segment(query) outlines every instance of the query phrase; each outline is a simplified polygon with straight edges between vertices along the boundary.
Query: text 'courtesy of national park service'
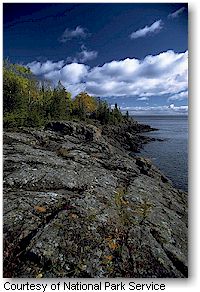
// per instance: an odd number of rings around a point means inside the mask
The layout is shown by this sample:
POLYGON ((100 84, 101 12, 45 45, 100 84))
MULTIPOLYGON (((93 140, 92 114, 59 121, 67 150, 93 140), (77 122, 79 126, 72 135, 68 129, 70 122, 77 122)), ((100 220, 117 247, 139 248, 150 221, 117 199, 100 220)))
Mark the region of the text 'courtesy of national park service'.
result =
POLYGON ((61 282, 49 284, 31 284, 28 282, 19 284, 15 284, 8 281, 4 283, 4 290, 7 291, 38 291, 42 292, 53 291, 67 291, 65 292, 74 291, 162 291, 166 289, 166 288, 165 284, 161 283, 149 282, 151 283, 142 283, 142 284, 137 282, 131 281, 127 283, 123 282, 116 283, 112 283, 108 281, 96 283, 89 283, 75 282, 77 283, 65 282, 61 283, 61 282))

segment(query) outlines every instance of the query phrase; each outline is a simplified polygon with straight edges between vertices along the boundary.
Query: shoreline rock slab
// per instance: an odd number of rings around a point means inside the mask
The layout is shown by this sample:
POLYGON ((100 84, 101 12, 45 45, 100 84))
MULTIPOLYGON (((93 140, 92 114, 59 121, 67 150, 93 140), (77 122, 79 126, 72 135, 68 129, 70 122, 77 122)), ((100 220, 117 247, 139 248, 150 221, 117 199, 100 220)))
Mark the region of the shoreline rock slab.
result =
MULTIPOLYGON (((187 276, 187 194, 174 188, 169 180, 146 158, 129 156, 130 146, 125 138, 120 145, 120 137, 124 131, 114 128, 106 129, 83 123, 69 122, 58 122, 58 124, 49 124, 44 130, 25 129, 4 132, 4 268, 4 277, 19 278, 34 278, 39 277, 50 278, 67 277, 77 278, 82 277, 93 278, 114 277, 137 278, 169 278, 183 278, 187 276)), ((140 146, 140 131, 136 128, 126 131, 126 136, 140 146)))

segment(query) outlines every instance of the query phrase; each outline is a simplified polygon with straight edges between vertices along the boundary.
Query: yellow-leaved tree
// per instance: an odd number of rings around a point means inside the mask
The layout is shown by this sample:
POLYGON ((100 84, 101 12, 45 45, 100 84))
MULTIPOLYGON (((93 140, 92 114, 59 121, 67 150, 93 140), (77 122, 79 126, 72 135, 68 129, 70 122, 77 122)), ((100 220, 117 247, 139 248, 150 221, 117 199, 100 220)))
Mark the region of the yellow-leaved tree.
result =
POLYGON ((84 118, 84 117, 88 116, 96 111, 98 106, 98 103, 95 97, 90 96, 89 94, 85 92, 80 92, 75 98, 73 102, 73 107, 74 113, 78 115, 80 118, 84 118))

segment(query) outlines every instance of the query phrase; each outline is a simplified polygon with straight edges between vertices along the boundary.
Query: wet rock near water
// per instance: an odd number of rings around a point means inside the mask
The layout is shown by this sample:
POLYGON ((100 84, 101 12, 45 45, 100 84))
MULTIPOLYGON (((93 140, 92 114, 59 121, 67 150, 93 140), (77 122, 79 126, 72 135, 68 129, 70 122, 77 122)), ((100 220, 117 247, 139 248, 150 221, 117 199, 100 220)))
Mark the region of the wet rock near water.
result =
POLYGON ((131 128, 129 124, 121 128, 117 127, 98 127, 76 122, 51 122, 43 130, 25 129, 4 132, 4 277, 32 278, 49 277, 99 277, 129 277, 134 278, 157 277, 171 277, 177 278, 187 277, 187 194, 174 188, 171 183, 148 159, 130 156, 130 151, 139 149, 146 140, 141 138, 141 130, 138 125, 131 128))

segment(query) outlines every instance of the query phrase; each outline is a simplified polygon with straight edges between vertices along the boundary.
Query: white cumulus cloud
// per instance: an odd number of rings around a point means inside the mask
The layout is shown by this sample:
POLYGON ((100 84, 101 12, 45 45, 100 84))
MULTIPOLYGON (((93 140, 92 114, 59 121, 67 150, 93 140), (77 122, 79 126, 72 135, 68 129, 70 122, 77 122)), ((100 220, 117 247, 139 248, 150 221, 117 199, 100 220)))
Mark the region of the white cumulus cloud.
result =
POLYGON ((98 53, 99 52, 95 51, 90 50, 92 51, 87 50, 87 49, 83 44, 81 47, 81 51, 82 52, 78 53, 78 58, 80 62, 84 62, 95 59, 97 57, 98 53))
POLYGON ((123 97, 134 97, 139 100, 145 100, 149 99, 153 96, 166 97, 170 100, 180 100, 186 98, 188 87, 188 52, 176 53, 171 50, 157 55, 150 55, 141 60, 136 58, 121 60, 116 60, 104 64, 104 65, 91 68, 87 65, 76 62, 69 64, 64 64, 64 61, 53 62, 49 61, 42 63, 38 62, 34 62, 27 64, 35 75, 41 75, 55 84, 59 79, 62 83, 69 91, 69 86, 76 93, 79 89, 85 90, 90 94, 103 97, 115 97, 119 96, 123 97))
POLYGON ((148 26, 146 26, 143 28, 139 29, 136 31, 132 33, 131 32, 130 38, 132 39, 136 39, 142 37, 146 37, 144 36, 152 34, 157 33, 163 28, 163 24, 162 20, 157 20, 159 21, 155 21, 152 25, 148 26))
POLYGON ((73 63, 71 64, 66 65, 60 70, 61 80, 62 80, 71 84, 80 83, 84 78, 87 74, 87 66, 83 65, 84 64, 73 63))
POLYGON ((159 96, 168 94, 170 95, 174 95, 180 92, 187 90, 188 84, 187 78, 188 66, 187 60, 188 56, 187 50, 185 53, 176 53, 172 51, 167 51, 154 56, 150 55, 141 60, 137 59, 128 59, 117 61, 113 61, 97 67, 92 68, 88 73, 86 80, 86 89, 91 93, 95 95, 105 96, 126 96, 149 97, 159 95, 159 96))
POLYGON ((82 26, 78 26, 73 30, 69 30, 71 29, 66 28, 62 35, 60 39, 61 40, 59 41, 64 43, 74 38, 86 38, 88 35, 88 33, 86 29, 81 27, 82 26))
POLYGON ((88 50, 85 45, 82 45, 81 47, 81 51, 76 54, 75 57, 67 57, 66 61, 70 63, 70 62, 75 63, 81 62, 82 63, 93 60, 94 59, 98 56, 98 52, 93 50, 88 50))
POLYGON ((64 66, 64 61, 62 60, 57 62, 49 61, 49 60, 43 63, 35 61, 32 62, 27 64, 27 67, 29 67, 33 74, 38 75, 46 74, 46 73, 54 71, 58 69, 62 68, 63 64, 64 66))
POLYGON ((47 61, 43 63, 37 62, 33 62, 26 65, 30 68, 30 70, 36 75, 42 75, 45 79, 49 80, 55 85, 60 81, 66 88, 68 90, 72 93, 73 96, 79 93, 85 89, 85 79, 88 73, 88 66, 84 65, 85 64, 74 63, 63 65, 65 61, 60 61, 56 63, 54 63, 50 61, 47 61))

